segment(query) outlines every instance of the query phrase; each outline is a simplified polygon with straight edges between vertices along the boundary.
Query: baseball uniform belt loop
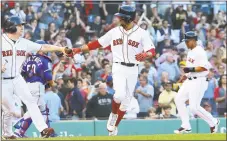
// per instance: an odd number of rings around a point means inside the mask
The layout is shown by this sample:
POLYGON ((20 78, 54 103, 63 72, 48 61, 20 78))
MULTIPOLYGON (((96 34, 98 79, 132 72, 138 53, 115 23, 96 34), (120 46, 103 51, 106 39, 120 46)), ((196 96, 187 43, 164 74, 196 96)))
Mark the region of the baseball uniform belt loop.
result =
MULTIPOLYGON (((188 79, 190 80, 197 79, 197 77, 189 77, 188 79)), ((208 77, 207 79, 206 77, 206 81, 209 81, 208 77)))
POLYGON ((138 64, 130 63, 120 62, 116 62, 114 63, 118 63, 125 66, 132 67, 140 65, 138 64))
POLYGON ((12 79, 16 78, 14 77, 4 77, 3 80, 12 79))

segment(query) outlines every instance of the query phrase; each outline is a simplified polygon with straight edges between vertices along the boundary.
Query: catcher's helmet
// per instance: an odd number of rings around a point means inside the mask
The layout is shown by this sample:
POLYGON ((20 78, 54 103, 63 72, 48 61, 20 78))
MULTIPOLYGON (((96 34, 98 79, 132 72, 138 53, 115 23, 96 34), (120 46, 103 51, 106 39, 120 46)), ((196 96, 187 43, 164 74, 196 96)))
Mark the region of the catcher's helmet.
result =
POLYGON ((194 32, 192 31, 188 31, 190 32, 187 32, 184 34, 185 38, 181 41, 186 41, 192 39, 196 40, 197 42, 197 34, 194 32))
POLYGON ((130 22, 134 20, 135 18, 136 13, 136 9, 134 7, 128 5, 122 6, 121 5, 119 12, 114 15, 117 16, 124 20, 125 21, 129 23, 130 22))
POLYGON ((16 26, 19 25, 23 25, 26 23, 24 22, 17 16, 11 16, 10 18, 6 19, 6 20, 3 25, 4 32, 9 33, 13 33, 17 32, 17 30, 16 26))

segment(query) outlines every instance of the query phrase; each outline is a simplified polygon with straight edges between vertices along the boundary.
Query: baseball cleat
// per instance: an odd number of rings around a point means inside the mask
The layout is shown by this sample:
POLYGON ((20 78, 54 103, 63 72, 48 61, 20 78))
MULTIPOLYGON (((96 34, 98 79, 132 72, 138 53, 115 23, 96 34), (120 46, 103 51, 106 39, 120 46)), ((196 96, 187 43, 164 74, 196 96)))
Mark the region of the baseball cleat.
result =
POLYGON ((191 131, 191 129, 186 129, 181 127, 177 130, 174 130, 174 133, 177 134, 190 133, 191 131))
POLYGON ((52 128, 48 128, 44 129, 41 133, 41 135, 43 138, 47 138, 50 137, 53 133, 54 135, 54 129, 52 128))
POLYGON ((217 123, 214 127, 210 127, 210 131, 213 135, 213 133, 217 133, 219 124, 220 124, 220 120, 218 119, 217 118, 217 123))
POLYGON ((13 140, 17 139, 17 137, 13 135, 11 136, 3 136, 1 137, 3 141, 4 140, 13 140))
POLYGON ((116 126, 115 129, 111 132, 109 132, 109 136, 117 136, 118 132, 118 128, 116 126))
POLYGON ((29 137, 23 134, 17 133, 19 132, 14 132, 14 135, 18 138, 27 138, 29 137))
POLYGON ((108 118, 107 125, 107 129, 109 132, 113 132, 114 131, 116 127, 115 126, 118 116, 117 114, 110 113, 109 120, 108 118))

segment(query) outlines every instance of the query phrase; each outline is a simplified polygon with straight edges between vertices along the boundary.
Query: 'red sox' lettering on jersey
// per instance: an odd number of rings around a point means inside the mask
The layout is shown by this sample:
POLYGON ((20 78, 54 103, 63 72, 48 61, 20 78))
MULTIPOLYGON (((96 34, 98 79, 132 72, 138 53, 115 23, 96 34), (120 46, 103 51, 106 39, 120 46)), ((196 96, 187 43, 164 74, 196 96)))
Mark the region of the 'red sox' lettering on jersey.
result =
MULTIPOLYGON (((128 39, 128 45, 138 48, 139 44, 139 43, 130 39, 129 41, 128 39)), ((113 46, 114 46, 118 45, 123 44, 123 40, 120 38, 118 39, 113 40, 113 46)))
MULTIPOLYGON (((3 57, 8 56, 12 56, 13 55, 13 51, 11 50, 5 50, 7 51, 2 51, 2 53, 3 57)), ((17 50, 17 56, 26 56, 26 51, 24 50, 17 50)))

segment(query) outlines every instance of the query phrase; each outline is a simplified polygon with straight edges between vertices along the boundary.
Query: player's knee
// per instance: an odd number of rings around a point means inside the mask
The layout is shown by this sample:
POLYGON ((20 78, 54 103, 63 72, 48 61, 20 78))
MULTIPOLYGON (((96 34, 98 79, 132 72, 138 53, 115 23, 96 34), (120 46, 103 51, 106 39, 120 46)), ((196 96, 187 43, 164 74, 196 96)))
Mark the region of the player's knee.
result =
POLYGON ((197 107, 193 105, 189 105, 190 112, 191 111, 194 115, 198 110, 198 108, 197 107))
POLYGON ((121 112, 122 111, 126 111, 128 109, 129 105, 130 104, 121 104, 119 108, 121 112))
POLYGON ((120 95, 116 95, 116 93, 113 97, 113 98, 116 103, 120 103, 124 100, 124 96, 120 95))

